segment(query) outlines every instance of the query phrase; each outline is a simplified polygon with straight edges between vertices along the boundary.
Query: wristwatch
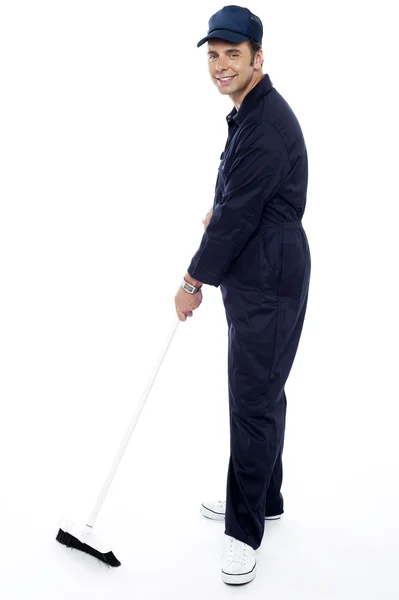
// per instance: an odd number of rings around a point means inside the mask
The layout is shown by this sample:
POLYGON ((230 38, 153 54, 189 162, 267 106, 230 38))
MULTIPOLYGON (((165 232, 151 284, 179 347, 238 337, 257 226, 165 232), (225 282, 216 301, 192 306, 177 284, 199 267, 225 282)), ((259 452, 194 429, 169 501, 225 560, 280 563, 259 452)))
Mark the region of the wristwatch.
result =
POLYGON ((201 290, 202 286, 196 287, 189 283, 183 279, 181 286, 185 291, 191 294, 193 294, 197 293, 201 290))

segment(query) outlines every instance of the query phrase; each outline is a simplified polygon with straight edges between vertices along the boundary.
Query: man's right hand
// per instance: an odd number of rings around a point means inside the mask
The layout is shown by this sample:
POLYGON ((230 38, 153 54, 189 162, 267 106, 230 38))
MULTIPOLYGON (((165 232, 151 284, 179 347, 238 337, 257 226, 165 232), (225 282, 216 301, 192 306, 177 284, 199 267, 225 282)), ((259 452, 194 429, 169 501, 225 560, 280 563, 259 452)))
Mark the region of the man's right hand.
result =
POLYGON ((209 223, 213 213, 213 208, 210 208, 203 220, 202 221, 204 225, 204 231, 205 231, 209 223))

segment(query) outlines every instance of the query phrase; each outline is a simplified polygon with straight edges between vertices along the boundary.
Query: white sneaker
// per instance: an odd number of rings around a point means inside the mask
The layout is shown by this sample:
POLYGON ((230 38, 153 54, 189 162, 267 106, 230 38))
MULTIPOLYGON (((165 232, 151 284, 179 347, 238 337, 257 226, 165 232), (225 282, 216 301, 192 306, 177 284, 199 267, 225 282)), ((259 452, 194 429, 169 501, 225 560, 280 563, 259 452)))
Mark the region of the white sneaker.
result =
POLYGON ((256 575, 256 552, 252 547, 238 540, 231 536, 224 535, 224 547, 222 553, 222 580, 227 584, 239 585, 247 583, 253 580, 256 575))
MULTIPOLYGON (((213 520, 224 520, 225 516, 226 505, 226 501, 215 500, 217 501, 202 502, 200 509, 202 514, 206 517, 213 520)), ((266 516, 265 519, 268 520, 276 520, 281 518, 281 514, 271 516, 266 516)))

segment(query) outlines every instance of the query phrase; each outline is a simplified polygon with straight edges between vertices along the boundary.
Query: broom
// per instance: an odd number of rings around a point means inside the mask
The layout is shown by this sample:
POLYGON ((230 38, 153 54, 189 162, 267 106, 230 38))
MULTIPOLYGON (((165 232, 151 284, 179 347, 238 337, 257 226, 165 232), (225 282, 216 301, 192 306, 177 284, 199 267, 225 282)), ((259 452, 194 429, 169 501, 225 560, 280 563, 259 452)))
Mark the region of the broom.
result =
POLYGON ((56 540, 62 544, 68 547, 79 550, 95 557, 106 564, 113 567, 117 567, 121 565, 120 561, 116 557, 108 545, 98 538, 93 532, 94 524, 128 444, 139 417, 164 359, 180 321, 178 319, 175 323, 167 339, 163 349, 145 390, 133 416, 111 468, 102 488, 92 512, 84 527, 75 524, 69 521, 64 520, 60 522, 60 528, 57 535, 56 540))

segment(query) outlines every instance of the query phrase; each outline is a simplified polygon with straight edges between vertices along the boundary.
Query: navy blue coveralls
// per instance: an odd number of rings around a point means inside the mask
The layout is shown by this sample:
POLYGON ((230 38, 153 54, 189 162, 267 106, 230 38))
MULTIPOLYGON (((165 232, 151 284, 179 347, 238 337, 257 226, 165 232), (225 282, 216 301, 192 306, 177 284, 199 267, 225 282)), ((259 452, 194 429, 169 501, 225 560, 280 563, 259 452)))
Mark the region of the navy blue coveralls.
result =
POLYGON ((225 533, 258 549, 264 534, 265 515, 270 516, 283 513, 283 498, 280 491, 282 480, 282 458, 287 400, 284 388, 296 354, 306 311, 311 268, 311 260, 308 242, 301 220, 305 210, 308 178, 307 152, 301 128, 290 106, 274 87, 266 73, 262 79, 245 97, 238 111, 234 108, 227 117, 228 137, 219 168, 212 217, 188 269, 192 277, 206 284, 220 286, 228 325, 228 383, 230 418, 230 455, 227 478, 225 533))

